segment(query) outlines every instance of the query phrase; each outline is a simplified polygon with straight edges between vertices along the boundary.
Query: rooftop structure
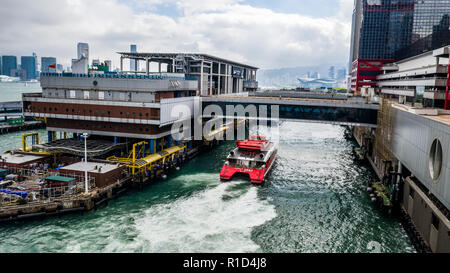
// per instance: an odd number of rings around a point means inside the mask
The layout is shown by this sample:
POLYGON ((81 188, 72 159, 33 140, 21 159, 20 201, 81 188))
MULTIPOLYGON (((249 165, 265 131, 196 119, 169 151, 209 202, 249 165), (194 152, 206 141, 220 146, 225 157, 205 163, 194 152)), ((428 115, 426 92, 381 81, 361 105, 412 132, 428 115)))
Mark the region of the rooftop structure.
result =
POLYGON ((123 73, 144 74, 148 75, 158 73, 166 73, 170 74, 174 73, 181 74, 193 79, 198 80, 198 89, 201 95, 205 96, 210 95, 238 93, 256 91, 258 87, 256 77, 257 67, 244 64, 205 54, 171 53, 148 53, 118 52, 121 56, 120 69, 123 73), (123 61, 126 59, 135 60, 135 69, 131 71, 123 71, 123 61), (139 71, 137 66, 140 62, 144 62, 146 67, 144 72, 139 71), (158 63, 158 70, 153 72, 150 69, 150 63, 158 63))

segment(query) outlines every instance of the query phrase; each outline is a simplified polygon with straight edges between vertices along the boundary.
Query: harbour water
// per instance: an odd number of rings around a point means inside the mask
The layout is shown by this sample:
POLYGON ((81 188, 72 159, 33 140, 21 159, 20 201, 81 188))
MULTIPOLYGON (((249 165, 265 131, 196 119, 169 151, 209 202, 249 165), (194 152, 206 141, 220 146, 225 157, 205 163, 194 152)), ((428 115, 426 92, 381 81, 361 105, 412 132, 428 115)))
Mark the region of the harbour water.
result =
POLYGON ((1 83, 0 81, 0 102, 17 101, 21 101, 22 99, 21 93, 29 93, 42 92, 42 90, 40 86, 40 83, 26 83, 22 82, 6 83, 1 83))
MULTIPOLYGON (((242 180, 224 184, 220 182, 219 173, 227 153, 235 146, 234 142, 228 142, 190 161, 178 172, 167 179, 139 190, 132 190, 98 210, 82 214, 0 225, 0 252, 318 252, 415 252, 399 222, 384 215, 373 207, 366 192, 366 181, 375 175, 368 166, 362 166, 355 162, 352 155, 352 148, 354 144, 344 139, 344 128, 332 125, 299 123, 282 123, 278 133, 280 145, 278 159, 265 185, 257 188, 242 180)), ((0 84, 1 101, 20 100, 20 92, 40 92, 40 85, 0 84)), ((0 136, 0 152, 17 148, 21 145, 20 136, 23 132, 0 136)), ((45 140, 46 130, 40 130, 40 137, 45 140)))
MULTIPOLYGON (((283 123, 280 127, 280 147, 279 156, 272 172, 264 186, 256 187, 242 180, 224 184, 219 181, 219 173, 225 157, 235 144, 228 142, 190 161, 178 172, 167 179, 140 190, 132 190, 97 211, 20 223, 4 224, 0 226, 0 252, 277 252, 415 252, 399 222, 384 215, 373 207, 365 191, 367 180, 374 175, 370 168, 356 163, 352 155, 352 143, 344 139, 344 128, 330 125, 299 123, 283 123)), ((1 149, 18 139, 14 135, 0 136, 1 149)))

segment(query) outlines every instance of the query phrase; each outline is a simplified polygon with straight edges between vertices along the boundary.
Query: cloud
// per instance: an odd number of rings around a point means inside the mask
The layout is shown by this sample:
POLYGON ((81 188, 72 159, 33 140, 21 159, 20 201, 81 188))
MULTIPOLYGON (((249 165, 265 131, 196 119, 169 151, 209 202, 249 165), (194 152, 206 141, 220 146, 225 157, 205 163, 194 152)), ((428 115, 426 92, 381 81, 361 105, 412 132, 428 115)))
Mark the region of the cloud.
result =
POLYGON ((116 0, 37 0, 33 1, 21 0, 3 0, 0 9, 0 25, 5 26, 0 29, 0 54, 30 55, 35 51, 40 56, 56 56, 59 62, 68 65, 76 53, 76 43, 81 41, 90 43, 92 58, 112 59, 114 64, 118 65, 118 55, 114 52, 128 50, 131 43, 136 43, 139 51, 149 51, 164 52, 173 51, 206 53, 251 64, 263 68, 273 68, 288 67, 347 61, 351 23, 352 0, 339 0, 339 12, 331 17, 317 18, 296 14, 277 13, 269 9, 252 7, 241 0, 212 0, 208 1, 196 0, 129 0, 125 2, 116 0), (162 6, 178 10, 182 16, 176 17, 163 15, 157 11, 162 6))

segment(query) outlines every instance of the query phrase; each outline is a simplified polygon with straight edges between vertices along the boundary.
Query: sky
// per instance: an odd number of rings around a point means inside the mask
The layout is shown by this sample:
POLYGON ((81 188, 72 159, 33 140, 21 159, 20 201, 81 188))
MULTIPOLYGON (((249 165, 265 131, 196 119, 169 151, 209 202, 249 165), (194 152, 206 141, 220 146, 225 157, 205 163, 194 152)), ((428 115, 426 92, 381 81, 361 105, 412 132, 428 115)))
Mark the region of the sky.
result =
POLYGON ((56 57, 58 62, 66 66, 70 65, 71 59, 76 57, 76 46, 78 42, 88 42, 90 47, 90 59, 112 60, 115 67, 119 64, 118 51, 129 51, 130 44, 137 44, 139 52, 168 52, 205 53, 267 69, 294 67, 348 62, 353 0, 94 0, 2 0, 0 7, 0 55, 31 55, 35 51, 39 57, 46 56, 56 57))

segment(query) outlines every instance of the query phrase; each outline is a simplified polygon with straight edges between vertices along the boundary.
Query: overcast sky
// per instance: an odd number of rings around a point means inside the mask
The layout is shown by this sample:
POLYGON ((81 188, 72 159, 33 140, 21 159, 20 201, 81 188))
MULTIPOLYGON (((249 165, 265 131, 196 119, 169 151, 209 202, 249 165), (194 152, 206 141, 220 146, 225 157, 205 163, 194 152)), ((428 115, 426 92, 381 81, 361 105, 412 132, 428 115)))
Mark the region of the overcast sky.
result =
POLYGON ((34 51, 39 56, 48 56, 57 57, 58 63, 69 65, 71 59, 76 57, 76 43, 87 42, 90 46, 91 59, 111 59, 114 65, 118 65, 119 59, 116 51, 129 51, 129 44, 138 44, 138 52, 195 52, 211 54, 265 68, 280 68, 335 63, 343 63, 348 60, 353 0, 93 0, 2 0, 0 6, 0 55, 30 55, 34 51))

